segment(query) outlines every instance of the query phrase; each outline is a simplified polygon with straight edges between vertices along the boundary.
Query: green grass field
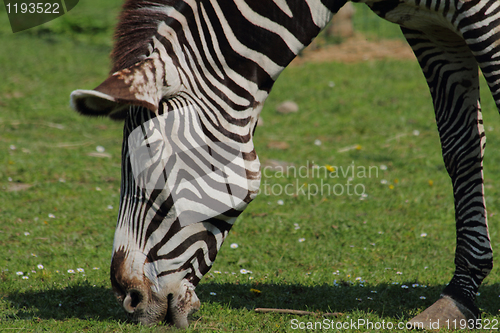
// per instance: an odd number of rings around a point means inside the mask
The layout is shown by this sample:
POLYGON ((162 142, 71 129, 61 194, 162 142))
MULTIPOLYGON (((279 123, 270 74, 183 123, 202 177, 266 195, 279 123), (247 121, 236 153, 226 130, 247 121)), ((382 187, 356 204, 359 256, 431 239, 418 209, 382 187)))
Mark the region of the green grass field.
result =
MULTIPOLYGON (((190 331, 249 331, 278 332, 293 331, 292 323, 322 321, 321 312, 340 312, 344 315, 329 320, 344 322, 361 319, 377 322, 404 322, 434 302, 452 275, 455 241, 453 200, 450 182, 443 165, 430 96, 416 61, 368 61, 355 64, 307 64, 287 69, 279 79, 262 113, 264 124, 256 130, 255 144, 262 163, 277 160, 293 164, 287 175, 267 171, 262 180, 262 192, 238 220, 222 248, 214 266, 196 289, 203 306, 192 318, 190 331), (318 312, 318 316, 305 316, 253 313, 256 307, 273 307, 318 312), (300 107, 298 114, 276 114, 275 106, 285 100, 294 100, 300 107), (315 163, 320 169, 304 169, 315 163)), ((109 280, 109 265, 119 200, 122 123, 81 117, 68 108, 70 91, 95 87, 108 75, 112 27, 121 1, 88 1, 82 1, 73 11, 57 20, 22 33, 11 34, 4 7, 0 6, 0 281, 0 332, 154 332, 167 330, 164 326, 145 328, 129 322, 112 295, 109 280)), ((494 250, 499 248, 500 166, 500 118, 486 87, 482 81, 483 107, 487 139, 485 171, 490 233, 494 250)), ((496 266, 481 288, 478 303, 484 318, 499 320, 500 277, 496 266)))

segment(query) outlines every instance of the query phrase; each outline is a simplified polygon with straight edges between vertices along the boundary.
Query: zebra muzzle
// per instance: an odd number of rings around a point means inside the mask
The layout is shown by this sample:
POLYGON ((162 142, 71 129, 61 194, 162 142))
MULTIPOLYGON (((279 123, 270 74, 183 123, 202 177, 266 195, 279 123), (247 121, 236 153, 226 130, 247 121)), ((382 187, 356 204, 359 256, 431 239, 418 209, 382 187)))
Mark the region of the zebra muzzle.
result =
POLYGON ((143 299, 143 295, 140 291, 136 290, 130 290, 132 291, 128 291, 123 301, 123 307, 125 311, 131 314, 133 314, 141 303, 143 299))
POLYGON ((195 287, 192 283, 185 279, 171 279, 156 292, 152 290, 152 282, 144 275, 141 280, 137 274, 129 269, 125 269, 127 261, 122 259, 127 259, 120 250, 116 252, 113 261, 111 273, 111 282, 114 293, 118 301, 129 315, 131 319, 147 326, 160 322, 180 328, 184 328, 188 326, 188 316, 199 309, 200 302, 195 292, 195 287))

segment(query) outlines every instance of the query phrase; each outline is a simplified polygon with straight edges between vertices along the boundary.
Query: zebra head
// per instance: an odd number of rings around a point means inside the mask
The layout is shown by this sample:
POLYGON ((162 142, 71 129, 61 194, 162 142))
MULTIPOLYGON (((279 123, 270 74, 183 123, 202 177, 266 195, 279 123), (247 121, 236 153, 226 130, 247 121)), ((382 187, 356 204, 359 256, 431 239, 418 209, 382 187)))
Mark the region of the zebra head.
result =
POLYGON ((219 132, 207 118, 213 115, 212 109, 178 85, 179 77, 176 70, 169 72, 167 61, 154 64, 156 53, 148 58, 124 70, 116 72, 94 90, 77 90, 72 93, 72 106, 85 115, 107 115, 113 118, 125 118, 122 154, 122 181, 120 207, 114 242, 111 269, 111 280, 114 293, 126 311, 143 324, 151 324, 161 321, 171 322, 180 328, 188 325, 187 316, 199 308, 200 302, 194 291, 201 278, 209 271, 224 240, 237 217, 256 195, 260 180, 259 164, 251 140, 242 140, 240 135, 219 132), (169 73, 164 77, 155 77, 159 73, 169 73))
POLYGON ((167 70, 157 70, 166 63, 150 65, 156 59, 155 55, 131 67, 113 74, 94 90, 77 90, 72 93, 72 106, 85 115, 105 115, 125 120, 122 154, 122 181, 120 207, 114 242, 111 269, 111 280, 114 293, 126 311, 143 324, 151 324, 164 320, 180 327, 188 326, 187 316, 199 308, 200 302, 194 291, 201 278, 209 271, 224 240, 237 217, 256 195, 260 180, 259 163, 250 140, 242 143, 241 136, 221 133, 207 119, 211 114, 211 109, 182 89, 173 90, 174 83, 179 81, 179 76, 156 78, 157 73, 171 73, 167 70), (155 92, 165 82, 175 82, 164 89, 167 94, 155 92))
MULTIPOLYGON (((119 213, 115 234, 110 274, 113 290, 118 300, 133 319, 147 325, 165 321, 180 327, 188 326, 187 316, 199 308, 200 302, 194 290, 201 278, 209 271, 224 240, 237 217, 256 195, 260 181, 259 163, 253 147, 252 136, 261 107, 268 91, 251 93, 236 85, 237 94, 227 90, 228 82, 224 82, 223 98, 212 91, 202 91, 193 76, 197 74, 189 55, 180 45, 179 37, 163 23, 154 22, 160 32, 149 39, 146 45, 141 44, 143 54, 135 57, 136 52, 125 57, 115 49, 115 62, 112 74, 94 90, 75 90, 71 96, 72 107, 82 114, 93 116, 107 116, 113 119, 125 121, 122 154, 122 178, 119 213)), ((248 88, 249 82, 243 81, 244 88, 248 88)))

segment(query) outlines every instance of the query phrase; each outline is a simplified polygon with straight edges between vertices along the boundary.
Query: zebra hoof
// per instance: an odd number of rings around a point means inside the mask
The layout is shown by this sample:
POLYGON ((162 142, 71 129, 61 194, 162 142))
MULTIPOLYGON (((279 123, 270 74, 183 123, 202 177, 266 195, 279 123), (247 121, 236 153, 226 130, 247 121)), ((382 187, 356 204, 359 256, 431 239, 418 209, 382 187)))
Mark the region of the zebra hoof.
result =
POLYGON ((450 329, 473 328, 477 318, 468 308, 454 300, 448 296, 442 296, 440 299, 421 313, 409 321, 413 328, 418 329, 439 329, 443 328, 450 329))

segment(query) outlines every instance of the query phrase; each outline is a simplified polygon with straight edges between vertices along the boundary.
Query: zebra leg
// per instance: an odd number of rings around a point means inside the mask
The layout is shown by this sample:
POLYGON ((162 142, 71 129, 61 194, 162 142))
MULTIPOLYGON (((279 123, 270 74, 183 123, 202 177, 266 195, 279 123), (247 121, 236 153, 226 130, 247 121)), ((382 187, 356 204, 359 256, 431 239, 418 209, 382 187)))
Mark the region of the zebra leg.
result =
POLYGON ((422 324, 427 327, 439 321, 444 326, 446 320, 479 319, 479 310, 475 304, 476 293, 483 280, 493 268, 492 252, 487 225, 487 217, 484 198, 483 173, 482 161, 485 144, 485 138, 479 101, 478 65, 473 55, 461 37, 446 28, 431 27, 426 31, 419 31, 402 28, 404 35, 414 51, 428 83, 433 100, 441 143, 444 162, 452 182, 454 194, 457 240, 455 258, 456 269, 453 278, 443 292, 440 299, 430 307, 410 321, 417 327, 422 324))

